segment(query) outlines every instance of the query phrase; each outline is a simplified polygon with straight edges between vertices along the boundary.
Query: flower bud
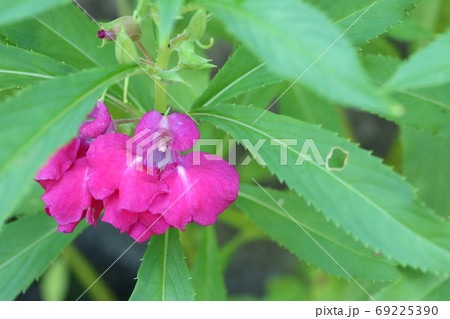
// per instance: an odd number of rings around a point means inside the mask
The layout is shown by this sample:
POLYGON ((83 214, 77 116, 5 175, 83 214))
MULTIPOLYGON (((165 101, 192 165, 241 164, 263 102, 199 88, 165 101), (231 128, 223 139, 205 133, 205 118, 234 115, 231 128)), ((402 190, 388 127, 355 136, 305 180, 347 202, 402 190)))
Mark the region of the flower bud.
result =
POLYGON ((188 26, 186 30, 191 39, 196 40, 201 38, 204 34, 206 30, 207 20, 206 11, 202 9, 198 11, 192 16, 192 17, 188 26))
POLYGON ((128 36, 130 38, 134 41, 136 41, 140 40, 141 32, 141 26, 140 22, 139 22, 131 16, 125 16, 115 20, 117 21, 111 30, 117 33, 121 31, 123 26, 125 28, 125 32, 128 36))
POLYGON ((103 30, 99 31, 98 36, 100 38, 104 38, 108 40, 108 37, 110 37, 110 40, 115 39, 114 36, 122 32, 124 32, 132 41, 136 41, 140 40, 141 32, 141 25, 139 21, 131 16, 124 16, 108 23, 100 24, 103 30))
POLYGON ((106 31, 102 29, 103 30, 98 31, 98 38, 103 39, 109 41, 115 40, 117 36, 117 34, 115 32, 111 31, 106 31))
POLYGON ((139 58, 139 56, 134 43, 132 39, 124 32, 121 32, 117 34, 115 50, 116 60, 121 64, 131 64, 136 62, 139 58))

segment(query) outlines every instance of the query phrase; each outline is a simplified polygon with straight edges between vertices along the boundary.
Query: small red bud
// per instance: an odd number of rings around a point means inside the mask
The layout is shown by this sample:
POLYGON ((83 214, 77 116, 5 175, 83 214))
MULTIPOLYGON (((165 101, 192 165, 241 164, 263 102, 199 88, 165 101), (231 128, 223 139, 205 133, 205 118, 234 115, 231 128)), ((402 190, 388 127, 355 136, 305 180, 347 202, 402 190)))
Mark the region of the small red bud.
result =
POLYGON ((109 31, 102 30, 98 31, 98 38, 104 39, 107 40, 115 40, 117 36, 115 32, 113 31, 109 31))

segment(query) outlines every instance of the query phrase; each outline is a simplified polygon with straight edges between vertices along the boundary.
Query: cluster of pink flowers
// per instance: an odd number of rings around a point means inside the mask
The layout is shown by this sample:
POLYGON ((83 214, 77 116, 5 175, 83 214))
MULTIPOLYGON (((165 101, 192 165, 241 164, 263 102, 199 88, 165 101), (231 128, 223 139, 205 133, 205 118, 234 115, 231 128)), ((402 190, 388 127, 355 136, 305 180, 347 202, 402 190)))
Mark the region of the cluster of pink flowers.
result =
POLYGON ((199 138, 199 132, 193 120, 187 115, 174 113, 166 117, 155 111, 151 111, 144 115, 136 127, 134 137, 114 132, 114 123, 106 107, 102 102, 98 102, 88 120, 81 125, 78 136, 56 152, 40 170, 35 178, 46 191, 42 197, 47 214, 55 218, 59 232, 71 233, 79 222, 85 218, 89 224, 96 225, 104 207, 104 213, 101 220, 111 224, 122 232, 126 232, 139 243, 145 241, 153 234, 161 235, 170 227, 182 229, 189 223, 195 222, 201 225, 211 225, 217 220, 217 216, 222 212, 236 199, 239 188, 239 177, 234 167, 220 157, 200 152, 180 153, 190 150, 199 138))

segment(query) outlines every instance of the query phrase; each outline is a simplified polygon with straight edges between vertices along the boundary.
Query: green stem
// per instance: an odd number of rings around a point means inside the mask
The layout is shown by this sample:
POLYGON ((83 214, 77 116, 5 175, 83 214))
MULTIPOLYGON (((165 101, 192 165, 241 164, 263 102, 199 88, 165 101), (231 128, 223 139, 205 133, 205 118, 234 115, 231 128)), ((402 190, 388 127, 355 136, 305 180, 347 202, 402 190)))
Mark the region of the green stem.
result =
POLYGON ((153 61, 148 52, 145 48, 141 41, 139 40, 135 41, 135 42, 148 61, 152 63, 149 64, 152 64, 153 62, 153 61))
POLYGON ((127 76, 124 81, 124 85, 123 98, 123 102, 126 104, 128 104, 128 93, 129 81, 130 77, 128 76, 127 76))
MULTIPOLYGON (((167 85, 160 81, 155 79, 155 109, 161 113, 165 113, 167 109, 167 85)), ((156 64, 161 70, 166 70, 168 66, 170 57, 172 50, 168 45, 161 45, 157 57, 156 64)))

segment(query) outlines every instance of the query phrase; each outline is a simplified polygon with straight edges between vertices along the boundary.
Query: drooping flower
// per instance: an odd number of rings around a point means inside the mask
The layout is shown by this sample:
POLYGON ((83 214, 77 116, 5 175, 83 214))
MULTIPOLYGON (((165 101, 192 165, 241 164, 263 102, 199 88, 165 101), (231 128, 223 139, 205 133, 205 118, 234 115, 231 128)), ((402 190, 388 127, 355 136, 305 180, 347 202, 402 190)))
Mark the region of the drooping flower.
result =
POLYGON ((95 225, 103 208, 103 203, 93 198, 87 188, 87 179, 88 167, 85 156, 93 139, 102 134, 113 130, 113 122, 105 104, 99 101, 92 112, 87 116, 92 119, 82 123, 79 134, 66 145, 59 149, 38 172, 35 179, 46 190, 42 198, 45 203, 45 209, 48 215, 53 216, 58 224, 58 231, 67 233, 72 232, 78 223, 85 217, 88 223, 95 225))
POLYGON ((186 115, 175 113, 166 117, 155 111, 151 111, 144 116, 136 127, 135 134, 131 139, 126 135, 115 133, 101 136, 92 143, 87 155, 87 160, 89 167, 89 189, 95 199, 104 199, 105 213, 102 220, 129 234, 139 241, 170 226, 182 229, 191 221, 203 225, 209 225, 214 223, 219 215, 236 199, 239 188, 239 177, 234 167, 221 158, 207 153, 193 152, 184 155, 180 153, 190 150, 199 138, 199 132, 193 120, 186 115))
POLYGON ((58 222, 58 231, 71 232, 82 219, 86 218, 87 222, 95 225, 104 206, 105 210, 102 220, 127 233, 138 242, 143 242, 153 234, 161 235, 170 227, 183 229, 188 223, 195 222, 201 225, 209 225, 214 223, 219 215, 236 199, 239 188, 239 177, 235 169, 220 157, 202 152, 181 153, 190 150, 199 138, 199 132, 193 120, 186 115, 175 113, 166 117, 155 111, 148 112, 138 124, 133 137, 114 132, 113 121, 104 104, 99 102, 80 128, 78 136, 52 156, 44 167, 38 172, 36 179, 46 190, 42 198, 46 204, 46 212, 58 222))

